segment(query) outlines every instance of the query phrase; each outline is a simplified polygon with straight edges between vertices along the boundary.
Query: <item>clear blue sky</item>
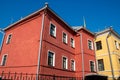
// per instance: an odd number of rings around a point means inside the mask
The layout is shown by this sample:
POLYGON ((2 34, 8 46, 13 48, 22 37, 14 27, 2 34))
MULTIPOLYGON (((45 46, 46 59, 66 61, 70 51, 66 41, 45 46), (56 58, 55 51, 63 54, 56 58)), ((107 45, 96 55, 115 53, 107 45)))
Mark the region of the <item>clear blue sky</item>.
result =
MULTIPOLYGON (((71 26, 78 26, 83 25, 83 16, 84 16, 86 21, 87 27, 90 31, 95 32, 102 30, 110 26, 114 26, 113 27, 119 34, 120 32, 120 0, 0 0, 0 28, 4 28, 20 19, 22 17, 24 17, 28 15, 37 10, 38 10, 43 7, 45 2, 48 2, 50 7, 53 10, 66 22, 71 26)), ((0 42, 2 38, 2 35, 0 32, 0 42)))

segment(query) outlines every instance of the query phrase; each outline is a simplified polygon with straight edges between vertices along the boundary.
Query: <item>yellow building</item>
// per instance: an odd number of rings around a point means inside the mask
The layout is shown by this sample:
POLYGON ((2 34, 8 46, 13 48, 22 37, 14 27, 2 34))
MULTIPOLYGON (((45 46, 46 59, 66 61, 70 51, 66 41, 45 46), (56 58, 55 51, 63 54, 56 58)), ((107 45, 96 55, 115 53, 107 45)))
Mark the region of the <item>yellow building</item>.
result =
POLYGON ((112 79, 117 80, 118 80, 118 77, 120 77, 120 37, 112 28, 108 28, 110 29, 107 29, 103 31, 96 33, 95 43, 95 47, 96 51, 94 52, 96 52, 97 68, 98 74, 108 76, 108 79, 110 80, 114 80, 112 79))

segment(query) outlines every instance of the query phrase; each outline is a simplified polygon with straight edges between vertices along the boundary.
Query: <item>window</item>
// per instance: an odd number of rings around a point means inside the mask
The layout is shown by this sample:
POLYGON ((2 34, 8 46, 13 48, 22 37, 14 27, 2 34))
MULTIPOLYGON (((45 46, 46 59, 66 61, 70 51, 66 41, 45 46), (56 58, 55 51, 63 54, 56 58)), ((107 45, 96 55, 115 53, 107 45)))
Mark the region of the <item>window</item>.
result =
POLYGON ((90 61, 90 70, 91 72, 95 72, 95 66, 94 63, 95 65, 94 61, 90 61))
POLYGON ((118 59, 119 63, 120 65, 120 59, 118 59))
POLYGON ((74 71, 75 71, 75 61, 73 60, 71 60, 71 70, 74 71))
POLYGON ((48 54, 48 65, 51 66, 55 66, 55 56, 53 52, 49 51, 48 54))
POLYGON ((63 57, 63 69, 67 69, 68 65, 67 66, 68 62, 66 57, 63 57))
POLYGON ((67 43, 67 34, 63 32, 63 42, 66 43, 67 43))
POLYGON ((71 47, 75 47, 75 42, 73 38, 71 38, 71 47))
POLYGON ((97 41, 99 42, 96 42, 96 49, 98 50, 102 49, 102 45, 101 41, 97 41))
POLYGON ((119 49, 119 44, 116 40, 115 43, 116 49, 119 49))
POLYGON ((1 65, 4 66, 5 66, 7 58, 7 55, 3 55, 1 65))
POLYGON ((9 34, 6 41, 6 44, 9 44, 11 40, 12 36, 12 34, 9 34))
POLYGON ((103 59, 99 59, 101 60, 98 60, 98 70, 100 71, 104 71, 104 64, 103 59))
POLYGON ((54 37, 56 37, 56 27, 52 24, 50 24, 50 35, 54 37))
POLYGON ((91 50, 93 50, 93 44, 91 40, 88 40, 88 48, 91 50))

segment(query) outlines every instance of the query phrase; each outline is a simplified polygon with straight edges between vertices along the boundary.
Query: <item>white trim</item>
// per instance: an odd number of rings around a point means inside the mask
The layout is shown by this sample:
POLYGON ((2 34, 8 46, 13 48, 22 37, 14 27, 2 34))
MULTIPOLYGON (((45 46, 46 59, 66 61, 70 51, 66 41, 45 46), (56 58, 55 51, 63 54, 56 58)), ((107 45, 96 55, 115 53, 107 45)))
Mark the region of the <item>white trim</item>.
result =
POLYGON ((63 31, 62 34, 62 41, 63 43, 68 44, 68 37, 67 33, 63 31), (66 40, 64 43, 63 39, 63 34, 66 34, 66 40))
MULTIPOLYGON (((72 67, 71 63, 72 61, 73 60, 74 62, 74 67, 73 71, 77 70, 76 69, 76 65, 75 67, 76 64, 74 59, 73 59, 71 59, 70 62, 70 66, 72 67)), ((72 70, 73 69, 71 69, 71 70, 72 70)))
POLYGON ((48 56, 49 52, 53 53, 53 65, 52 65, 54 68, 55 64, 55 52, 54 52, 50 50, 48 50, 47 53, 47 64, 49 67, 48 62, 48 56))
POLYGON ((94 64, 94 73, 96 70, 95 65, 95 61, 94 60, 89 60, 89 68, 91 72, 91 68, 90 63, 92 61, 94 64))
MULTIPOLYGON (((8 54, 5 54, 2 56, 1 65, 1 66, 5 66, 6 64, 6 63, 5 61, 5 65, 3 65, 3 60, 5 55, 8 57, 8 54)), ((6 60, 7 62, 7 59, 6 60)))
POLYGON ((57 28, 55 24, 54 23, 50 21, 49 30, 49 35, 54 36, 52 37, 56 37, 56 28, 57 28), (55 34, 53 35, 51 35, 50 31, 51 33, 51 24, 55 26, 55 34))
POLYGON ((70 46, 73 48, 75 48, 75 40, 72 36, 70 39, 70 46), (71 44, 71 39, 73 39, 73 47, 71 44))
POLYGON ((63 68, 64 70, 63 65, 63 57, 66 58, 66 68, 64 69, 67 69, 68 69, 68 58, 66 56, 62 56, 62 70, 63 68))
POLYGON ((90 39, 87 39, 87 45, 89 50, 93 50, 94 50, 93 43, 94 42, 90 39), (89 47, 89 41, 91 41, 91 49, 89 47))
POLYGON ((9 38, 10 34, 12 39, 12 33, 10 33, 9 35, 8 33, 6 40, 6 44, 8 44, 12 43, 11 42, 11 38, 9 42, 9 43, 8 43, 9 38))

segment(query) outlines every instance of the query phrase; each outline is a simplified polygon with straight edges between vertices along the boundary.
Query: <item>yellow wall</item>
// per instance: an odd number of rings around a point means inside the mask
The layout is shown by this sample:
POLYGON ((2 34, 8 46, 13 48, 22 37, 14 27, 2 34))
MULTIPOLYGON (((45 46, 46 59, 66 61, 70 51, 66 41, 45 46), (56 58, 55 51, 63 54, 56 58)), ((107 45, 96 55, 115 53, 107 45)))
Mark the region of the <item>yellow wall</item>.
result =
MULTIPOLYGON (((109 77, 111 77, 112 76, 111 71, 110 58, 109 59, 108 49, 107 45, 106 40, 108 33, 109 32, 101 34, 100 35, 96 37, 95 42, 100 41, 101 41, 102 45, 102 49, 100 50, 96 50, 96 60, 103 59, 104 65, 104 69, 106 70, 102 71, 98 71, 99 74, 106 75, 109 77)), ((120 57, 120 46, 118 50, 115 45, 115 39, 120 45, 120 39, 113 34, 111 34, 108 39, 109 49, 110 47, 110 54, 111 52, 110 56, 111 54, 113 68, 115 77, 118 78, 116 77, 120 76, 120 65, 119 61, 120 57)))

